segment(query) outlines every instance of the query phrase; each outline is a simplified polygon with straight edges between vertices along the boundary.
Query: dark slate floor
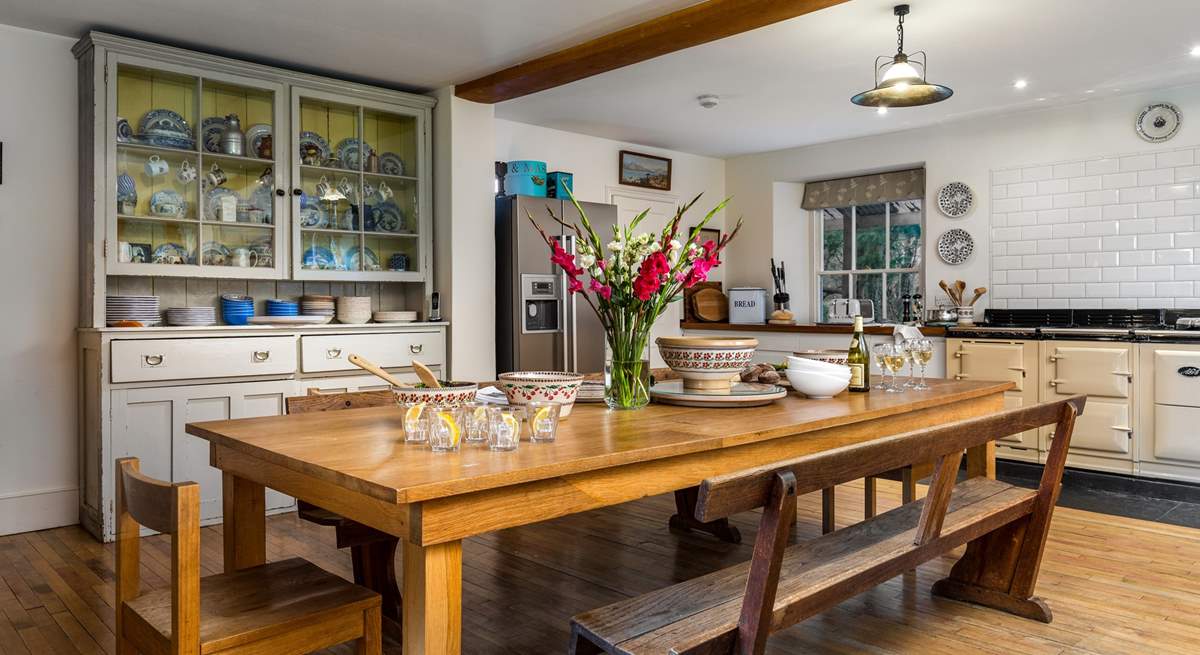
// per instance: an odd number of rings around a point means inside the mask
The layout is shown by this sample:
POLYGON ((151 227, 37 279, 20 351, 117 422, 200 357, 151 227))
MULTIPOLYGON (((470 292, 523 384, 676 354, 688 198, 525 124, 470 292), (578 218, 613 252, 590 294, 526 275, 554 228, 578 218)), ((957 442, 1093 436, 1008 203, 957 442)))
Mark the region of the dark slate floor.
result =
MULTIPOLYGON (((1200 485, 1182 483, 1068 469, 1064 474, 1059 506, 1068 507, 1107 514, 1154 521, 1188 527, 1200 528, 1200 485)), ((1043 468, 1039 465, 999 460, 997 464, 997 477, 1012 484, 1029 487, 1035 487, 1043 468)))

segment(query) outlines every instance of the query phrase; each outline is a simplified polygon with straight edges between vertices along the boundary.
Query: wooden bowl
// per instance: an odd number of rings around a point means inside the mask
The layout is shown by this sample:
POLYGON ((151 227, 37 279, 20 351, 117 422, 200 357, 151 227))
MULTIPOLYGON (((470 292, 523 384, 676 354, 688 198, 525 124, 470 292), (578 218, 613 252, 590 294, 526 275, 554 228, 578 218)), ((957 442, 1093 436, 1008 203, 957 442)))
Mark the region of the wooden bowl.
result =
POLYGON ((541 401, 561 403, 560 417, 565 417, 569 415, 576 400, 578 391, 584 379, 584 375, 566 372, 548 371, 506 372, 498 376, 498 386, 505 394, 511 405, 525 405, 532 401, 541 401))
POLYGON ((751 365, 758 341, 752 338, 690 337, 659 337, 656 342, 664 362, 683 379, 683 386, 688 389, 708 389, 722 390, 729 389, 733 378, 751 365))

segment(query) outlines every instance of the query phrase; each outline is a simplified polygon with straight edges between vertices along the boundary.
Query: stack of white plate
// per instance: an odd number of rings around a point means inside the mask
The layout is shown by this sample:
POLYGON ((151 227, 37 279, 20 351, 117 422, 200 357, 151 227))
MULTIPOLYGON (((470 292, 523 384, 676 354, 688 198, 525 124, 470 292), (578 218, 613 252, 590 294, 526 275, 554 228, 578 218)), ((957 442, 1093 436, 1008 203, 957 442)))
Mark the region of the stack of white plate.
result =
POLYGON ((371 320, 372 315, 371 306, 371 297, 342 296, 337 298, 336 309, 337 320, 342 323, 355 324, 366 323, 371 320))
POLYGON ((581 385, 577 393, 576 402, 581 402, 585 403, 592 402, 603 402, 605 389, 604 383, 600 381, 593 381, 585 380, 581 385))
POLYGON ((373 321, 380 323, 405 323, 417 321, 417 311, 377 311, 373 313, 373 321))
POLYGON ((157 296, 106 296, 106 321, 109 326, 122 321, 132 321, 137 322, 144 326, 153 326, 162 323, 162 317, 159 307, 159 300, 157 296))
POLYGON ((300 304, 300 309, 301 315, 312 316, 327 316, 332 317, 335 313, 335 300, 333 296, 323 295, 306 295, 301 297, 300 304))
POLYGON ((216 324, 216 312, 214 307, 183 307, 167 308, 166 313, 167 324, 175 326, 207 326, 216 324))

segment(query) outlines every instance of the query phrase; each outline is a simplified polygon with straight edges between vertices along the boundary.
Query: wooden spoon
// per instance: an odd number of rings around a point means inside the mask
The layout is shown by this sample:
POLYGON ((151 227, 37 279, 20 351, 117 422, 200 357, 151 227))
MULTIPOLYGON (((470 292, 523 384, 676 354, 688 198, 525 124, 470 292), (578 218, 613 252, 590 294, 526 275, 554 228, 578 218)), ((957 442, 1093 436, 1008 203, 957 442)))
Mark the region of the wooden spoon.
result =
POLYGON ((373 374, 386 381, 392 386, 404 388, 412 388, 412 385, 402 382, 380 367, 373 363, 364 359, 356 354, 350 354, 347 359, 351 363, 373 374))
POLYGON ((939 280, 939 286, 946 294, 951 301, 954 302, 954 297, 950 289, 948 284, 943 280, 939 280))
POLYGON ((987 287, 979 287, 974 289, 974 296, 968 305, 973 306, 987 291, 987 287))
POLYGON ((957 301, 959 306, 963 306, 963 299, 966 286, 964 280, 956 280, 955 284, 957 301))
POLYGON ((436 375, 425 365, 413 359, 412 364, 414 371, 420 380, 428 388, 441 388, 441 385, 436 375))

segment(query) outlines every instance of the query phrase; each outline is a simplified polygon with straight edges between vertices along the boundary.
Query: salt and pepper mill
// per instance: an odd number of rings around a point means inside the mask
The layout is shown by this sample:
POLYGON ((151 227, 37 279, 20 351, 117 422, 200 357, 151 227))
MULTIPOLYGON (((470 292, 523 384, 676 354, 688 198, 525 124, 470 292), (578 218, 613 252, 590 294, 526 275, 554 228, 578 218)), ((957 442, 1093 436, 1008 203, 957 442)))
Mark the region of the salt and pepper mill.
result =
POLYGON ((219 141, 221 153, 238 156, 244 156, 245 152, 245 136, 240 127, 240 121, 236 114, 232 113, 227 115, 224 120, 224 128, 221 133, 219 141))
POLYGON ((923 295, 919 293, 912 295, 912 303, 911 307, 912 311, 912 322, 917 325, 923 323, 924 318, 923 295))

